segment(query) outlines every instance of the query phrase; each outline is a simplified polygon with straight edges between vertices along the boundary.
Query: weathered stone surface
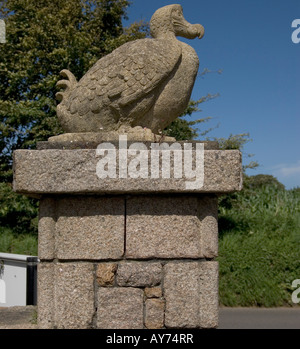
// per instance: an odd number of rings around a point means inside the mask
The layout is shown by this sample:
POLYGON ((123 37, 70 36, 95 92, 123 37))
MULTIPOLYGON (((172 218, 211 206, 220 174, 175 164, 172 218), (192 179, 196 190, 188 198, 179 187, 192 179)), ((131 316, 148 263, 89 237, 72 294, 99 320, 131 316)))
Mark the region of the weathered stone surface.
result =
POLYGON ((200 264, 199 274, 200 292, 200 317, 199 326, 202 328, 215 328, 218 326, 219 310, 219 304, 218 291, 219 293, 218 284, 218 273, 219 269, 218 266, 218 262, 214 261, 204 262, 200 264))
POLYGON ((91 327, 94 313, 94 298, 93 265, 90 263, 53 263, 41 262, 38 267, 38 324, 39 328, 83 329, 91 327))
POLYGON ((56 202, 54 198, 45 197, 40 200, 39 205, 39 215, 38 230, 39 234, 38 245, 38 254, 40 259, 55 259, 55 232, 56 216, 55 212, 56 202))
POLYGON ((118 268, 116 278, 117 284, 120 286, 148 287, 157 285, 161 282, 162 274, 162 267, 161 263, 155 262, 120 262, 118 268))
POLYGON ((54 286, 54 292, 55 322, 56 328, 67 329, 84 329, 91 328, 94 312, 94 275, 93 277, 94 267, 92 263, 58 263, 55 265, 54 286))
POLYGON ((118 259, 122 257, 124 252, 124 199, 116 197, 111 198, 97 197, 74 197, 61 198, 57 201, 56 208, 57 221, 55 227, 55 257, 61 259, 118 259))
POLYGON ((147 299, 145 302, 145 324, 146 328, 151 329, 159 329, 164 327, 164 317, 165 301, 161 299, 147 299))
POLYGON ((131 287, 109 287, 111 288, 100 287, 98 290, 97 300, 98 298, 97 315, 97 328, 104 329, 143 329, 143 290, 131 287))
POLYGON ((114 284, 115 279, 115 275, 117 268, 117 263, 101 263, 97 265, 96 276, 97 281, 98 285, 103 286, 113 286, 114 284))
POLYGON ((217 199, 214 195, 209 196, 133 196, 127 199, 126 208, 126 256, 129 258, 194 258, 213 257, 217 255, 218 250, 217 199))
POLYGON ((197 328, 199 325, 199 295, 200 287, 198 279, 199 279, 199 262, 169 262, 164 267, 165 276, 164 281, 164 296, 166 301, 165 322, 165 326, 169 328, 197 328))
MULTIPOLYGON (((153 193, 226 193, 242 189, 242 176, 241 153, 237 150, 204 150, 204 183, 202 187, 194 189, 186 189, 186 183, 192 181, 183 174, 181 178, 162 178, 161 172, 162 168, 160 168, 159 178, 151 178, 151 165, 148 166, 148 178, 131 178, 128 173, 127 178, 120 178, 119 163, 119 150, 116 148, 116 178, 99 178, 96 171, 98 162, 102 158, 96 155, 96 149, 80 149, 72 150, 49 149, 45 150, 15 150, 14 155, 14 190, 19 193, 34 195, 43 194, 86 194, 153 193)), ((152 154, 148 150, 148 160, 152 154)))
POLYGON ((149 128, 155 132, 162 130, 183 112, 188 104, 198 69, 199 61, 195 50, 187 44, 177 40, 175 36, 182 36, 189 39, 200 38, 204 35, 204 28, 199 24, 193 25, 184 20, 181 5, 171 5, 158 9, 154 14, 150 22, 150 28, 153 39, 146 38, 126 43, 101 59, 77 82, 73 74, 65 68, 61 73, 65 79, 57 83, 58 87, 63 87, 66 91, 57 93, 57 97, 61 102, 57 108, 57 116, 65 132, 106 132, 118 129, 122 126, 140 126, 149 128))
POLYGON ((158 298, 162 297, 162 290, 160 286, 155 286, 157 287, 146 287, 144 291, 145 293, 145 297, 148 298, 158 298))
POLYGON ((165 322, 165 326, 169 328, 212 328, 217 327, 218 323, 218 263, 213 261, 202 261, 200 262, 169 262, 164 267, 165 276, 164 281, 164 296, 166 301, 165 322))
POLYGON ((200 222, 201 235, 200 233, 201 256, 207 258, 215 258, 218 254, 218 200, 217 196, 211 195, 204 195, 198 198, 198 215, 200 222))
POLYGON ((200 222, 197 216, 197 197, 142 197, 138 196, 127 199, 126 237, 126 258, 198 258, 201 252, 200 239, 200 222))
POLYGON ((41 329, 50 329, 54 327, 54 318, 55 314, 54 303, 54 263, 48 263, 40 262, 37 267, 38 272, 37 287, 38 291, 37 295, 38 317, 38 327, 41 329))

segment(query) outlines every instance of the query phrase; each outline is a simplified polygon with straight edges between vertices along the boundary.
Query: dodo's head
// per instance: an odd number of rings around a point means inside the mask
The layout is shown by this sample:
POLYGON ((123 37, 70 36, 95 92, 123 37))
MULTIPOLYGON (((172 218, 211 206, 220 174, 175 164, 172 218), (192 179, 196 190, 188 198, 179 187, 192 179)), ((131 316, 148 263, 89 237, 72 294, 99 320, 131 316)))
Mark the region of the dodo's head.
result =
POLYGON ((172 5, 168 5, 157 10, 153 15, 150 22, 150 28, 151 34, 153 38, 161 38, 173 36, 179 36, 190 39, 193 39, 197 37, 202 38, 204 34, 204 29, 202 25, 198 24, 191 24, 184 19, 183 12, 181 5, 174 4, 172 5))

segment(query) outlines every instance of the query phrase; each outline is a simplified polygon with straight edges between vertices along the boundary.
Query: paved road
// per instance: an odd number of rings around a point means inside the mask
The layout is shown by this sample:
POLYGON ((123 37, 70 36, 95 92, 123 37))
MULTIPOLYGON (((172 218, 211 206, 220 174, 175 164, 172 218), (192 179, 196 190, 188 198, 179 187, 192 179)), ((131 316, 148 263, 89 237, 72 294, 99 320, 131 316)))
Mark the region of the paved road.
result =
POLYGON ((13 307, 0 307, 0 329, 37 329, 36 320, 36 306, 15 306, 13 307))
MULTIPOLYGON (((300 306, 293 308, 273 308, 269 309, 263 308, 220 308, 219 317, 219 329, 300 329, 300 306)), ((22 307, 0 308, 0 329, 31 329, 38 328, 34 321, 36 317, 36 307, 32 306, 28 306, 26 307, 22 307)))
POLYGON ((293 308, 220 308, 219 317, 219 329, 300 329, 300 307, 293 308))

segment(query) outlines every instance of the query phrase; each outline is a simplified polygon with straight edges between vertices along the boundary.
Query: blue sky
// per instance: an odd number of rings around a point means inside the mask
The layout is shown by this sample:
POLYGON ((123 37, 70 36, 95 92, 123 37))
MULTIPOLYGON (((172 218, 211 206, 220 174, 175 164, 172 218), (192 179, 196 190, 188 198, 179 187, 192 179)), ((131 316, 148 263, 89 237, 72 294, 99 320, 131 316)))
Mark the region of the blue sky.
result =
POLYGON ((227 137, 231 134, 249 133, 252 141, 246 144, 244 150, 244 164, 249 163, 246 154, 255 154, 251 159, 257 161, 260 165, 257 169, 246 171, 251 175, 262 173, 273 175, 289 189, 300 185, 300 43, 296 44, 292 41, 292 33, 298 28, 292 28, 292 21, 300 18, 300 0, 208 0, 204 1, 188 0, 171 1, 165 0, 133 0, 128 10, 129 21, 124 21, 124 25, 141 20, 149 21, 153 13, 160 7, 174 3, 182 4, 184 17, 191 23, 201 23, 205 29, 204 39, 189 40, 188 42, 197 52, 200 61, 199 74, 206 68, 212 71, 222 70, 221 74, 212 72, 202 77, 198 75, 191 98, 196 99, 209 93, 214 94, 219 92, 220 96, 201 105, 202 112, 193 114, 192 119, 213 117, 204 127, 208 128, 220 125, 206 136, 213 137, 227 137))

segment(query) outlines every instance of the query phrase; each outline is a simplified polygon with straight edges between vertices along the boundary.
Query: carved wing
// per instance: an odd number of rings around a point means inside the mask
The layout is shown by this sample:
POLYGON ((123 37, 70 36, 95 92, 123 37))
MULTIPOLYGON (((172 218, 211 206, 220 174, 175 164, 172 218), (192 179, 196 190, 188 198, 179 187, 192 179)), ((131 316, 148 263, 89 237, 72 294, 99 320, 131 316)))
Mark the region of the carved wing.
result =
POLYGON ((123 45, 108 55, 99 60, 82 78, 74 89, 70 92, 69 99, 70 102, 68 108, 72 114, 76 113, 83 115, 90 111, 97 114, 104 107, 109 106, 119 110, 132 103, 137 101, 160 85, 171 73, 181 58, 181 47, 175 43, 171 43, 166 40, 143 39, 127 43, 123 45))

